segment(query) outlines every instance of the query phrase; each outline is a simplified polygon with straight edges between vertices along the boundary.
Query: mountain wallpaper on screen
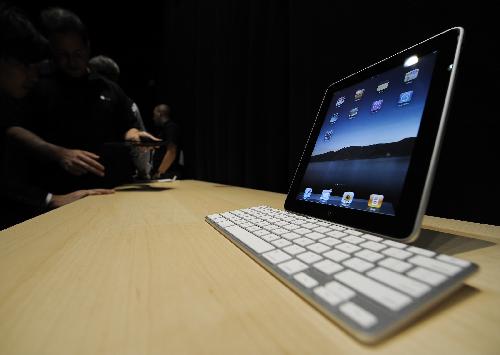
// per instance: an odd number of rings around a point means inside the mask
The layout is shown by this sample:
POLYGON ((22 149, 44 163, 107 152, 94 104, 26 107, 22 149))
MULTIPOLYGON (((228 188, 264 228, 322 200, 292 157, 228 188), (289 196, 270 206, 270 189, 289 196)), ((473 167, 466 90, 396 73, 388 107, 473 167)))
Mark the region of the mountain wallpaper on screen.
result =
POLYGON ((395 157, 410 156, 415 142, 416 137, 409 137, 401 140, 397 142, 376 144, 367 146, 354 146, 343 148, 337 151, 333 151, 317 155, 311 157, 310 162, 330 161, 341 160, 373 159, 387 157, 395 157))

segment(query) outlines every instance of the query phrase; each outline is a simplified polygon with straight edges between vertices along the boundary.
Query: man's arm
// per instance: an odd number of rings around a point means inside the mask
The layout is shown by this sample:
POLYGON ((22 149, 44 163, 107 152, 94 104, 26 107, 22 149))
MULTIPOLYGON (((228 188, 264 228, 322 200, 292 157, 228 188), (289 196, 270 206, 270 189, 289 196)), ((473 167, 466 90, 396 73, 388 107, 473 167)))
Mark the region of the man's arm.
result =
POLYGON ((64 195, 53 195, 50 201, 47 206, 52 209, 60 207, 78 200, 87 196, 96 195, 101 195, 110 194, 114 193, 114 190, 108 189, 92 189, 88 190, 80 190, 64 195))
POLYGON ((136 128, 130 128, 125 134, 125 140, 138 142, 145 141, 162 141, 149 133, 144 131, 141 131, 136 128))
POLYGON ((155 176, 158 177, 164 174, 170 167, 175 160, 177 155, 177 146, 174 144, 169 144, 160 164, 156 173, 155 176))
POLYGON ((47 142, 37 135, 30 131, 20 126, 14 126, 7 129, 6 133, 9 138, 27 148, 32 152, 48 160, 55 161, 59 164, 68 172, 75 175, 81 175, 89 172, 99 176, 104 176, 105 167, 98 162, 99 156, 93 153, 81 150, 69 149, 59 146, 47 142))

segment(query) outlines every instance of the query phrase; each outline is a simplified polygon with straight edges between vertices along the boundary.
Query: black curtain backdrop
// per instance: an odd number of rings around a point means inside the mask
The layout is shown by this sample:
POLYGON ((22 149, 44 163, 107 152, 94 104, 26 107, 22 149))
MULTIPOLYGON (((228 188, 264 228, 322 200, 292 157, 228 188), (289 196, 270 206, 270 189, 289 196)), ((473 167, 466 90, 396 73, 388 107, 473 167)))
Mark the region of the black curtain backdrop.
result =
POLYGON ((359 2, 322 1, 217 0, 211 1, 170 0, 156 3, 113 4, 67 1, 20 4, 34 18, 43 7, 58 5, 69 8, 80 15, 89 28, 94 54, 106 54, 116 59, 122 68, 121 85, 139 105, 147 124, 151 124, 151 110, 156 103, 164 102, 172 106, 173 118, 182 126, 186 171, 186 177, 286 193, 299 159, 324 91, 330 83, 443 30, 458 25, 466 28, 466 38, 454 100, 430 203, 427 213, 431 215, 500 225, 496 204, 500 197, 499 188, 497 131, 498 111, 496 105, 497 83, 500 72, 497 55, 500 51, 494 10, 478 3, 463 5, 453 1, 359 2))

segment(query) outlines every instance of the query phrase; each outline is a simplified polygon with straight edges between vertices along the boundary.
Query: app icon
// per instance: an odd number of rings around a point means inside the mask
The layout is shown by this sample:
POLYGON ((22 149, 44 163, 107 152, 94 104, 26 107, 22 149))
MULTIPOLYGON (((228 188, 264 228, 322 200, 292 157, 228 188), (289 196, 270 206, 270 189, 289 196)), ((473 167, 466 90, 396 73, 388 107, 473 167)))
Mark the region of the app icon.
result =
POLYGON ((419 71, 419 69, 413 69, 405 74, 404 82, 408 82, 413 80, 417 78, 419 71))
POLYGON ((324 140, 326 141, 331 139, 333 132, 333 130, 330 130, 326 132, 324 136, 324 140))
POLYGON ((330 195, 332 191, 332 189, 328 189, 330 190, 323 190, 320 197, 320 200, 326 202, 330 197, 330 195))
POLYGON ((358 113, 358 108, 356 107, 354 108, 349 111, 348 118, 350 119, 357 115, 358 113))
POLYGON ((389 81, 386 81, 382 83, 377 86, 377 92, 381 92, 387 89, 389 85, 389 81))
POLYGON ((355 94, 354 100, 356 101, 361 99, 364 93, 365 89, 360 89, 356 91, 355 94))
POLYGON ((344 96, 340 97, 336 102, 336 107, 340 107, 345 101, 346 97, 344 96))
POLYGON ((329 122, 333 124, 334 123, 338 120, 339 116, 339 113, 335 113, 330 117, 330 121, 329 122))
POLYGON ((306 188, 303 194, 303 198, 306 199, 310 198, 310 197, 312 193, 312 188, 308 188, 310 187, 306 188))
POLYGON ((377 100, 372 103, 371 112, 376 112, 380 110, 382 106, 383 100, 382 98, 381 100, 377 100))
POLYGON ((354 197, 354 192, 344 192, 343 196, 341 200, 342 204, 346 205, 350 205, 354 197))
POLYGON ((398 104, 403 105, 407 104, 411 101, 413 93, 413 91, 409 91, 401 93, 398 102, 398 104))
POLYGON ((372 208, 380 208, 382 204, 384 197, 383 195, 373 194, 371 194, 368 202, 368 206, 372 208))

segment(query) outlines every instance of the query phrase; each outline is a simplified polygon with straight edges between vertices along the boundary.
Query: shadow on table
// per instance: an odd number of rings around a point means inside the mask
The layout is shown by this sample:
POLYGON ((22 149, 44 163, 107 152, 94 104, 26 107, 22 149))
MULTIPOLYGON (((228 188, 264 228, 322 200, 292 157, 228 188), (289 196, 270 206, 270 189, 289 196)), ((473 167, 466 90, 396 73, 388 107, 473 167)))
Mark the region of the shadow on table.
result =
POLYGON ((451 255, 458 254, 465 252, 484 248, 496 245, 495 243, 474 238, 462 236, 436 231, 426 229, 422 229, 419 237, 412 245, 437 252, 451 255))
POLYGON ((122 186, 115 188, 116 193, 117 192, 153 192, 164 191, 173 189, 172 187, 152 186, 153 185, 141 184, 133 184, 135 185, 130 185, 122 186))

